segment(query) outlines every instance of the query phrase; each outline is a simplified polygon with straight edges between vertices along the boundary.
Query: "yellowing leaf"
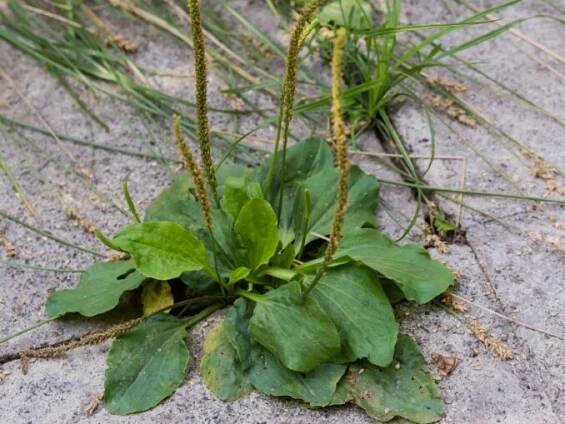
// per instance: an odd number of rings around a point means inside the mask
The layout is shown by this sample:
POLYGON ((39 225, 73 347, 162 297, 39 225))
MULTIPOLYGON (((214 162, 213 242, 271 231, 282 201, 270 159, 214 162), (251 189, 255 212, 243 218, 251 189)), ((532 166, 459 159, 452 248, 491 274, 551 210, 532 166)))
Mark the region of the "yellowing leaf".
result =
POLYGON ((153 280, 143 285, 141 297, 143 307, 143 314, 146 316, 156 312, 174 304, 174 300, 170 285, 167 281, 153 280))
POLYGON ((248 329, 249 318, 252 311, 252 303, 240 298, 234 304, 223 323, 211 330, 205 339, 200 367, 202 379, 208 388, 220 399, 225 401, 237 399, 251 391, 248 372, 253 363, 253 356, 254 342, 249 334, 248 329))
POLYGON ((333 404, 340 404, 352 400, 372 417, 380 421, 388 421, 398 416, 420 424, 425 424, 439 421, 443 414, 443 403, 426 363, 415 342, 409 336, 400 336, 396 347, 395 356, 392 364, 385 368, 379 368, 365 361, 352 364, 347 374, 340 382, 333 404))

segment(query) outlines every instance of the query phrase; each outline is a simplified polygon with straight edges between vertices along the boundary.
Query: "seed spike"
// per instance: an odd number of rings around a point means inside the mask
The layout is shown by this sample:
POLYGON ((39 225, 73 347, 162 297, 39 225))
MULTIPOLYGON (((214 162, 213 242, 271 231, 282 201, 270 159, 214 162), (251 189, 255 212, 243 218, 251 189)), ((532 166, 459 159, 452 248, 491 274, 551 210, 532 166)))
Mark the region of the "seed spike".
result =
POLYGON ((173 118, 172 129, 182 157, 183 163, 183 167, 191 172, 196 188, 196 197, 198 201, 208 229, 210 229, 212 224, 211 211, 211 204, 208 192, 204 181, 202 169, 195 159, 190 147, 186 143, 181 127, 181 117, 177 115, 173 118))
MULTIPOLYGON (((304 38, 305 31, 307 26, 311 21, 319 6, 324 0, 314 0, 304 7, 297 21, 291 36, 287 52, 287 56, 285 68, 285 73, 280 101, 278 122, 273 155, 266 182, 266 192, 269 194, 273 176, 277 162, 281 136, 283 140, 282 154, 281 181, 281 185, 284 177, 286 156, 286 149, 288 140, 290 124, 293 116, 292 112, 296 88, 297 71, 299 62, 299 54, 304 38)), ((279 214, 282 207, 283 205, 279 205, 279 214)), ((281 186, 281 200, 283 189, 281 186)))
POLYGON ((334 42, 332 61, 331 67, 332 75, 332 105, 331 109, 333 125, 333 145, 336 158, 336 165, 339 177, 336 195, 336 211, 333 222, 331 234, 324 255, 324 260, 317 272, 312 282, 303 294, 303 299, 311 292, 325 272, 343 237, 343 226, 348 207, 349 177, 349 169, 350 165, 347 153, 347 137, 343 118, 342 103, 342 66, 345 43, 346 43, 347 35, 345 28, 340 28, 337 32, 334 42))
POLYGON ((206 52, 202 27, 200 8, 199 0, 188 0, 188 9, 191 21, 193 42, 194 46, 195 67, 196 103, 198 131, 198 138, 200 146, 201 159, 204 167, 209 187, 216 202, 219 203, 219 199, 217 191, 217 184, 211 152, 211 145, 208 122, 207 89, 207 69, 206 52))

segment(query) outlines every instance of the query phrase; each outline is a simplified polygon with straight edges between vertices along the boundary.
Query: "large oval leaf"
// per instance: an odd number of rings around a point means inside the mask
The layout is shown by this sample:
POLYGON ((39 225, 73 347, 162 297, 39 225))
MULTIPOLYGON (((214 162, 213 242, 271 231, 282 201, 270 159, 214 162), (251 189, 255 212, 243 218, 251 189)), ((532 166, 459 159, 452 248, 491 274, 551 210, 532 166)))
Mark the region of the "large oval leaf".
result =
MULTIPOLYGON (((337 173, 334 163, 334 158, 331 148, 323 139, 317 137, 304 140, 289 148, 286 161, 283 208, 278 214, 280 218, 279 226, 282 236, 283 248, 295 238, 295 228, 302 226, 303 216, 299 211, 300 203, 295 202, 296 197, 300 195, 300 191, 307 190, 311 198, 311 210, 306 235, 306 243, 318 238, 315 234, 328 235, 331 231, 332 222, 335 215, 335 201, 337 186, 337 173)), ((366 174, 354 165, 350 171, 350 179, 349 206, 344 225, 344 232, 367 225, 376 226, 375 212, 378 202, 379 183, 374 176, 366 174)), ((279 181, 275 178, 271 188, 271 192, 267 194, 273 206, 278 207, 281 185, 279 181)), ((272 159, 268 157, 260 171, 261 177, 264 181, 272 159)), ((282 159, 275 166, 275 177, 279 175, 282 159)))
POLYGON ((241 298, 234 303, 223 323, 212 330, 205 340, 201 365, 202 379, 210 390, 221 400, 234 400, 248 393, 253 388, 270 396, 283 396, 303 400, 313 406, 326 406, 331 402, 338 382, 346 370, 347 365, 331 364, 324 364, 310 372, 305 374, 287 369, 274 355, 255 342, 249 331, 249 321, 253 311, 253 303, 241 298))
POLYGON ((283 396, 303 400, 312 406, 321 407, 329 405, 334 395, 338 383, 347 369, 347 365, 337 364, 323 364, 306 374, 287 369, 272 353, 262 349, 256 360, 250 376, 251 382, 254 388, 263 393, 272 396, 283 396))
POLYGON ((336 259, 343 257, 349 257, 366 265, 393 281, 400 287, 407 299, 416 301, 421 304, 429 301, 445 291, 454 281, 453 275, 445 266, 431 258, 426 250, 417 245, 411 245, 399 246, 377 230, 365 228, 346 233, 340 246, 335 255, 336 259))
POLYGON ((308 295, 303 301, 301 297, 302 291, 298 282, 291 282, 267 293, 259 299, 250 322, 250 331, 254 338, 262 345, 269 350, 289 369, 301 372, 308 372, 338 356, 340 352, 340 339, 337 329, 326 313, 320 306, 315 299, 308 295))
POLYGON ((107 364, 104 397, 107 409, 113 414, 124 415, 148 410, 172 394, 184 380, 189 360, 189 354, 185 341, 186 334, 185 323, 167 314, 157 314, 114 341, 107 358, 107 364))
POLYGON ((244 206, 242 207, 235 223, 235 230, 240 235, 247 252, 248 267, 254 269, 268 262, 275 252, 279 241, 279 233, 276 216, 270 204, 265 200, 258 198, 253 198, 246 202, 244 206))
POLYGON ((392 308, 375 274, 372 270, 356 265, 349 265, 330 270, 319 282, 312 292, 313 295, 328 314, 338 329, 341 337, 343 352, 348 362, 367 357, 373 364, 380 366, 387 366, 392 360, 398 332, 398 328, 392 308))
POLYGON ((150 203, 145 212, 144 221, 168 221, 177 222, 187 229, 195 231, 205 226, 203 216, 198 203, 191 192, 195 187, 191 177, 188 172, 183 172, 175 177, 170 187, 164 190, 150 203))
POLYGON ((223 323, 212 329, 205 339, 200 367, 202 379, 208 388, 221 400, 228 401, 237 399, 250 392, 251 388, 248 372, 253 363, 253 347, 254 343, 248 331, 248 323, 253 309, 252 304, 244 299, 240 298, 234 304, 223 323))
POLYGON ((443 414, 443 403, 426 363, 415 342, 409 336, 400 336, 397 344, 394 361, 391 365, 385 368, 379 368, 369 363, 364 361, 351 365, 347 375, 340 381, 333 404, 339 404, 352 400, 372 417, 380 421, 388 421, 398 416, 405 418, 413 422, 424 424, 439 421, 443 414))
POLYGON ((120 231, 113 241, 116 245, 130 254, 134 259, 138 270, 147 277, 163 280, 175 278, 184 272, 191 271, 204 270, 213 273, 208 263, 207 252, 202 242, 190 232, 176 222, 158 221, 131 225, 120 231))
POLYGON ((87 317, 91 317, 109 311, 118 305, 121 296, 124 292, 138 288, 147 277, 135 271, 135 263, 131 260, 126 261, 106 262, 96 263, 87 269, 80 279, 79 283, 76 288, 57 291, 50 295, 47 301, 46 309, 48 316, 53 317, 75 312, 87 317))

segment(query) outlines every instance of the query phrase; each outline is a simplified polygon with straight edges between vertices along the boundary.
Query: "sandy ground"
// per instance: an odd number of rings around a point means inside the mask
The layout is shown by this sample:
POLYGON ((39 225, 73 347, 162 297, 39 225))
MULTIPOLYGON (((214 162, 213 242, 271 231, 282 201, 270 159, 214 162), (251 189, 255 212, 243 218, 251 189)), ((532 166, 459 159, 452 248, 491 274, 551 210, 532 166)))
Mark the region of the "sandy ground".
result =
MULTIPOLYGON (((429 361, 433 352, 456 356, 462 361, 452 374, 438 382, 446 403, 445 423, 556 423, 565 421, 565 342, 469 306, 469 316, 483 324, 488 335, 498 337, 514 354, 513 360, 501 360, 472 333, 478 328, 454 317, 438 306, 401 305, 397 311, 404 331, 416 337, 429 361)), ((457 293, 473 302, 535 327, 563 336, 565 325, 565 252, 565 208, 507 199, 465 196, 463 201, 481 213, 465 208, 461 217, 463 236, 444 253, 431 249, 431 254, 450 265, 460 275, 457 293)), ((294 402, 255 395, 229 404, 219 401, 201 384, 194 360, 186 382, 171 399, 148 413, 130 417, 112 417, 101 407, 90 417, 84 411, 102 391, 107 344, 72 351, 60 358, 34 362, 24 377, 16 360, 0 366, 0 415, 5 423, 138 423, 163 422, 224 423, 374 423, 355 406, 311 411, 294 402)), ((3 126, 0 130, 0 154, 20 182, 36 212, 35 218, 19 201, 7 180, 0 176, 0 209, 75 244, 105 254, 97 240, 66 215, 70 208, 110 235, 127 222, 121 192, 121 180, 129 179, 131 193, 142 209, 171 180, 175 166, 78 145, 30 132, 8 132, 3 126), (86 169, 93 178, 83 178, 76 169, 86 169)), ((432 186, 459 187, 463 172, 465 188, 557 197, 549 188, 563 189, 565 182, 559 175, 547 180, 535 176, 535 162, 516 146, 520 142, 559 168, 565 165, 564 126, 507 98, 496 86, 461 79, 468 89, 461 96, 490 121, 513 137, 515 143, 481 128, 471 129, 448 118, 436 122, 437 155, 452 158, 436 160, 426 177, 432 186)), ((111 128, 106 132, 83 115, 59 84, 29 58, 0 41, 0 65, 10 78, 0 79, 0 106, 4 115, 35 125, 49 125, 55 132, 123 148, 174 157, 174 146, 164 123, 150 121, 124 106, 81 89, 84 99, 111 128)), ((482 70, 561 118, 565 109, 565 63, 543 53, 515 35, 506 34, 463 55, 479 62, 482 70)), ((43 306, 49 292, 76 284, 78 275, 1 268, 0 273, 0 336, 11 333, 44 317, 43 306)), ((6 219, 0 218, 2 233, 15 247, 17 260, 52 268, 84 269, 96 259, 95 255, 56 243, 6 219)), ((135 60, 153 68, 189 73, 191 69, 191 52, 172 39, 146 26, 126 29, 128 36, 141 45, 135 60)), ((70 319, 52 324, 0 346, 0 355, 33 345, 56 342, 116 320, 115 315, 99 320, 70 319)), ((414 155, 429 155, 429 135, 421 109, 407 103, 395 115, 395 121, 414 155)), ((393 212, 378 211, 382 230, 397 237, 402 230, 389 215, 405 223, 417 205, 409 190, 383 185, 381 196, 393 212)), ((523 23, 517 28, 532 40, 540 42, 565 58, 565 32, 559 23, 537 19, 523 23)), ((406 17, 411 22, 438 22, 464 15, 463 9, 448 10, 439 2, 408 1, 406 17)), ((272 27, 263 1, 236 1, 236 6, 283 40, 286 31, 272 27)), ((192 81, 185 78, 153 77, 152 83, 172 94, 192 98, 192 81)), ((507 19, 555 12, 541 1, 527 1, 502 14, 507 19)), ((197 327, 188 341, 197 358, 202 337, 222 313, 197 327)), ((395 178, 386 168, 367 157, 358 156, 360 166, 382 178, 395 178)), ((218 75, 211 75, 212 105, 223 106, 228 100, 217 92, 224 85, 218 75)), ((359 142, 366 151, 382 151, 374 135, 365 134, 359 142)), ((439 207, 457 216, 458 206, 438 196, 439 207)), ((232 129, 224 116, 214 115, 214 127, 232 129)), ((254 119, 243 120, 242 128, 253 128, 254 119)), ((259 136, 269 138, 274 130, 268 127, 259 136)), ((410 238, 421 242, 421 234, 415 231, 410 238)), ((272 106, 267 99, 259 99, 266 107, 272 106)))

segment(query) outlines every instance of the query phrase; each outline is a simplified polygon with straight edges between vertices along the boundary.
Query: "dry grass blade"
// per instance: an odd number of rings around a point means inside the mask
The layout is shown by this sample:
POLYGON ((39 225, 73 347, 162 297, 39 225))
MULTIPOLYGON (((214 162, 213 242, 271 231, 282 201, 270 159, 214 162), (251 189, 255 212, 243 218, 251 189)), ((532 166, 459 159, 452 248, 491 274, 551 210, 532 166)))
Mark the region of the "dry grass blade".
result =
POLYGON ((478 304, 463 297, 450 292, 449 295, 458 300, 466 303, 476 308, 519 326, 541 333, 550 337, 565 341, 565 336, 552 333, 548 331, 531 325, 514 319, 505 315, 488 308, 484 306, 478 304))
POLYGON ((86 167, 75 160, 72 154, 63 144, 55 132, 39 111, 34 107, 20 91, 14 81, 4 69, 0 66, 0 77, 5 79, 27 107, 49 131, 49 133, 56 142, 58 146, 72 163, 74 164, 77 170, 83 174, 86 178, 91 179, 92 174, 86 167))
MULTIPOLYGON (((31 215, 37 223, 41 224, 42 221, 33 205, 32 205, 16 177, 14 175, 7 163, 4 159, 0 153, 0 169, 5 175, 16 194, 16 196, 21 202, 31 215)), ((0 125, 0 130, 2 129, 0 125)))

